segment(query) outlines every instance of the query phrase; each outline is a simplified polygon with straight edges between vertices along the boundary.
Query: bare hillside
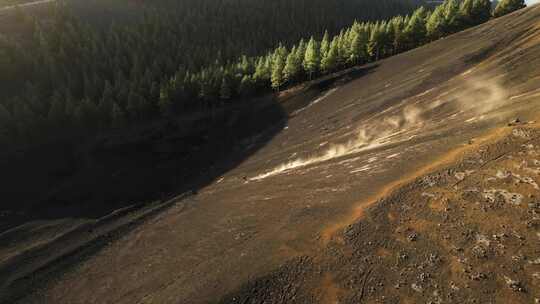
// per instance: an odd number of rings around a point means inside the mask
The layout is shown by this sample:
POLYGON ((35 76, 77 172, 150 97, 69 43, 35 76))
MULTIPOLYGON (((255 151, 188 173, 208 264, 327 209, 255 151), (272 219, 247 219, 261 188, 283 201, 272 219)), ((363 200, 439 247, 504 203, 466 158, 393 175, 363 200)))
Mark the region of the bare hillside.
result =
POLYGON ((540 124, 540 24, 540 6, 534 6, 372 65, 355 68, 344 75, 283 93, 278 100, 287 117, 280 131, 268 140, 256 135, 235 146, 233 151, 246 151, 257 145, 258 150, 197 192, 139 208, 123 209, 96 221, 60 219, 32 223, 0 233, 0 249, 1 301, 8 303, 506 303, 538 303, 540 299, 540 124))

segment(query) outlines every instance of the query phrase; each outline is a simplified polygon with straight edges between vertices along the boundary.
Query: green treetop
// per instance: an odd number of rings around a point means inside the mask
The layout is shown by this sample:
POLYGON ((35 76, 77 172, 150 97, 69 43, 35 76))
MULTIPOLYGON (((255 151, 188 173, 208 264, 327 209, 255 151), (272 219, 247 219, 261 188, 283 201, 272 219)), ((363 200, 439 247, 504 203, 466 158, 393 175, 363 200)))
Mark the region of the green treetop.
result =
POLYGON ((313 76, 318 71, 320 63, 320 58, 318 44, 316 40, 312 36, 309 41, 307 45, 305 54, 303 64, 304 69, 309 76, 311 80, 313 76))

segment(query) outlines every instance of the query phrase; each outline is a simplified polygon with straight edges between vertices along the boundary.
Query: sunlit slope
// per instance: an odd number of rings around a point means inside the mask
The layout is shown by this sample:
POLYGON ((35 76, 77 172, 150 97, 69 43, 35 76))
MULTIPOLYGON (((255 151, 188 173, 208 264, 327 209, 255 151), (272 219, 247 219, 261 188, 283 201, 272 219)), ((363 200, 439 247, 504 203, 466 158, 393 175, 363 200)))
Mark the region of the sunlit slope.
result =
MULTIPOLYGON (((259 179, 330 159, 409 140, 421 136, 425 136, 451 128, 480 127, 495 121, 508 118, 512 113, 529 108, 540 95, 539 85, 540 81, 540 58, 533 55, 540 50, 538 45, 540 40, 538 15, 537 8, 516 13, 511 16, 492 21, 480 27, 463 32, 416 50, 384 61, 369 70, 367 75, 351 82, 337 90, 330 90, 323 101, 307 111, 326 119, 309 121, 309 125, 296 129, 304 133, 305 127, 316 130, 330 125, 334 130, 308 140, 322 145, 321 149, 310 145, 305 154, 252 179, 259 179)), ((304 137, 294 135, 295 129, 289 128, 290 144, 284 148, 294 150, 301 141, 305 146, 304 137)))
MULTIPOLYGON (((47 301, 53 303, 214 303, 226 296, 239 294, 257 301, 269 285, 281 286, 282 281, 260 280, 291 260, 299 261, 293 269, 279 268, 278 273, 284 273, 283 282, 303 282, 303 292, 296 293, 286 284, 279 290, 289 290, 298 303, 332 302, 332 287, 325 282, 302 280, 306 272, 324 272, 332 269, 313 268, 331 238, 360 217, 364 206, 373 203, 396 187, 459 158, 459 153, 513 119, 532 120, 540 115, 540 6, 517 12, 412 51, 364 67, 323 90, 304 108, 292 108, 285 128, 254 155, 191 197, 180 201, 170 208, 87 255, 75 253, 68 264, 57 262, 42 268, 34 280, 20 280, 12 286, 13 299, 22 303, 47 301)), ((269 304, 293 298, 266 298, 269 304)), ((247 149, 260 139, 255 137, 242 148, 247 149)), ((294 98, 282 101, 285 109, 294 98)))

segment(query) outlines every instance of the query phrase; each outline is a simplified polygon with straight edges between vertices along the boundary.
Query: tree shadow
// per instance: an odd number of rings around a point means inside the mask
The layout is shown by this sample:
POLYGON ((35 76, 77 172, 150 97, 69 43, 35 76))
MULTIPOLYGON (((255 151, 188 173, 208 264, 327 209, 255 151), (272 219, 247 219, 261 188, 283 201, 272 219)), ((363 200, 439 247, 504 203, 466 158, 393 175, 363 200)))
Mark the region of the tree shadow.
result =
POLYGON ((209 113, 195 113, 186 117, 152 123, 88 139, 62 140, 48 144, 0 155, 0 177, 3 181, 2 202, 0 206, 0 233, 28 221, 61 218, 75 218, 98 219, 115 210, 143 202, 164 201, 186 192, 195 193, 238 165, 265 145, 286 126, 289 115, 298 109, 306 106, 322 92, 334 86, 342 85, 369 73, 378 66, 374 64, 362 67, 357 67, 322 77, 308 83, 300 90, 284 98, 271 94, 213 110, 209 113))
POLYGON ((240 164, 271 141, 287 124, 287 120, 294 111, 307 105, 327 89, 361 77, 376 67, 355 68, 312 81, 301 90, 285 99, 272 94, 215 110, 208 114, 195 115, 165 122, 158 122, 86 140, 58 142, 0 156, 0 177, 3 181, 0 229, 0 242, 5 246, 1 252, 27 239, 32 240, 28 235, 41 233, 40 223, 66 220, 96 220, 79 226, 72 231, 66 231, 54 241, 36 245, 0 262, 0 276, 6 280, 0 286, 0 301, 19 299, 99 251, 113 240, 125 235, 143 221, 176 204, 196 203, 191 196, 240 164), (142 216, 135 222, 121 222, 121 218, 140 209, 142 216), (39 223, 35 225, 24 226, 30 223, 39 223), (117 220, 120 224, 112 225, 117 220))
POLYGON ((275 97, 269 95, 258 100, 214 110, 208 114, 156 123, 88 140, 62 141, 2 156, 0 163, 3 186, 2 220, 0 224, 0 232, 29 221, 62 218, 76 218, 95 219, 105 216, 115 210, 141 202, 164 201, 187 191, 196 192, 236 166, 271 140, 286 125, 287 115, 275 97))

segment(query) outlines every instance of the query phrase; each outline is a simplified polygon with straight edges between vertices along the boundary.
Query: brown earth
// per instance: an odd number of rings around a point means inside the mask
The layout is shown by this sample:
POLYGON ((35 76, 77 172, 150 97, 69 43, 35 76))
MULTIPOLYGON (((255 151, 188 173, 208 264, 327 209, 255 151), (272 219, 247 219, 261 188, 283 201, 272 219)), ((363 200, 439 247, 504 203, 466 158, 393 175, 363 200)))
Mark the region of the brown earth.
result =
POLYGON ((535 122, 540 116, 540 6, 535 6, 367 67, 324 90, 305 107, 293 97, 281 104, 289 115, 285 127, 267 142, 262 143, 256 138, 235 148, 243 149, 259 143, 260 149, 193 195, 121 212, 93 222, 90 231, 76 221, 65 219, 29 223, 1 234, 0 261, 0 275, 4 276, 0 299, 7 303, 535 303, 540 297, 540 244, 538 176, 540 172, 540 130, 535 122), (518 116, 520 121, 507 125, 518 116))

